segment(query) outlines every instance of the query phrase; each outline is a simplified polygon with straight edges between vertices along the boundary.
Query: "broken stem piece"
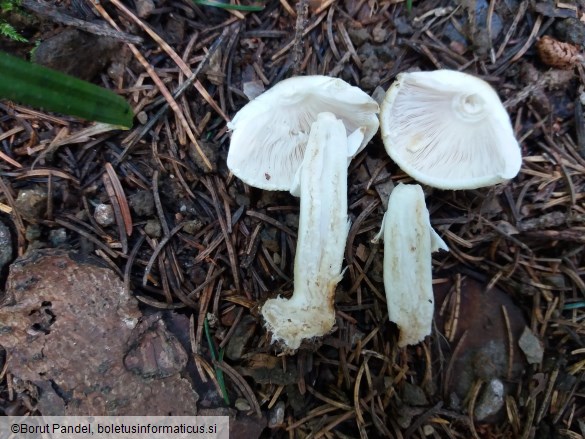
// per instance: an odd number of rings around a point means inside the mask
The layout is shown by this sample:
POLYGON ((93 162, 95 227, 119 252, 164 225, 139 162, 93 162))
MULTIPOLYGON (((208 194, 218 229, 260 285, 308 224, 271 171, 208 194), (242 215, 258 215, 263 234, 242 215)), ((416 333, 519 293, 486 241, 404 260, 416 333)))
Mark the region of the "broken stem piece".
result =
POLYGON ((400 330, 398 345, 402 347, 418 343, 431 333, 434 308, 434 302, 432 284, 432 264, 431 253, 441 249, 448 250, 447 246, 431 227, 428 211, 426 207, 424 194, 421 186, 399 184, 391 193, 388 204, 388 209, 384 217, 381 231, 374 241, 383 236, 384 242, 384 261, 383 268, 385 289, 390 322, 395 322, 400 330))

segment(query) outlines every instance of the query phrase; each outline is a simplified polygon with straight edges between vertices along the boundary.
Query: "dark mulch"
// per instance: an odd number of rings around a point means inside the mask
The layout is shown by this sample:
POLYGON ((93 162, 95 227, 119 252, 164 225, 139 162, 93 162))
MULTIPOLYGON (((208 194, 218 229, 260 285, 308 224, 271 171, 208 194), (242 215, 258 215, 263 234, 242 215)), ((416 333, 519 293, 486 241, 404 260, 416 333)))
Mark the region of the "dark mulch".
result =
MULTIPOLYGON (((238 397, 276 423, 270 434, 279 437, 482 437, 584 437, 585 301, 585 133, 583 113, 585 74, 581 58, 562 51, 537 54, 537 38, 547 35, 562 43, 577 44, 585 42, 585 2, 541 2, 420 0, 408 12, 405 2, 357 0, 310 2, 305 20, 295 17, 302 10, 284 0, 268 2, 262 12, 242 13, 170 0, 157 3, 142 21, 159 36, 150 36, 135 14, 149 5, 142 1, 125 6, 115 0, 98 9, 103 20, 112 20, 122 31, 143 37, 144 42, 133 48, 121 45, 109 54, 113 63, 96 81, 128 98, 138 115, 133 130, 90 133, 90 139, 75 138, 91 126, 68 117, 49 115, 6 102, 0 103, 0 216, 13 230, 18 256, 32 247, 59 245, 100 256, 116 271, 146 309, 173 310, 193 317, 192 349, 200 379, 219 385, 215 371, 222 368, 232 406, 238 397), (412 181, 387 157, 379 136, 350 164, 349 195, 351 226, 345 260, 348 269, 336 292, 337 330, 289 357, 281 356, 262 327, 257 305, 277 294, 291 294, 299 200, 286 193, 263 192, 245 186, 225 168, 229 141, 226 123, 247 101, 243 86, 267 87, 294 74, 326 74, 342 78, 374 94, 387 89, 397 73, 411 69, 431 70, 440 68, 458 69, 481 77, 494 85, 510 113, 525 158, 521 172, 512 182, 492 188, 459 192, 425 189, 432 222, 451 250, 434 256, 434 275, 437 288, 437 318, 433 335, 420 345, 397 349, 397 329, 388 322, 382 278, 382 247, 369 243, 379 228, 389 192, 396 183, 412 181), (476 409, 491 399, 487 384, 496 378, 505 385, 506 393, 501 413, 480 421, 475 418, 476 409), (517 340, 525 328, 540 340, 545 358, 529 365, 517 340), (93 215, 99 203, 113 206, 114 224, 101 226, 93 215), (205 318, 216 350, 232 350, 222 363, 213 362, 206 336, 205 318), (41 205, 18 204, 18 194, 34 187, 40 192, 41 205), (66 233, 66 242, 54 242, 55 230, 66 233), (481 365, 490 361, 498 365, 486 371, 481 365), (492 342, 496 351, 481 350, 492 342), (235 339, 246 349, 234 349, 235 339)), ((0 409, 19 396, 6 390, 6 369, 1 372, 0 409)), ((83 15, 72 4, 68 13, 83 15)))

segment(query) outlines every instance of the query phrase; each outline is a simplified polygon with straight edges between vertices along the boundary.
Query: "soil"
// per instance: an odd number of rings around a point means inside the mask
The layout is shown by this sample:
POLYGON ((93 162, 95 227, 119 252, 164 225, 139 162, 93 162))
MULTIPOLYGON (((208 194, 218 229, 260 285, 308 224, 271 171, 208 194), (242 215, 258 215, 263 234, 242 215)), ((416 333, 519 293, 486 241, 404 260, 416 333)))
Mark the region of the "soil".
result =
POLYGON ((26 8, 2 15, 30 41, 27 45, 0 38, 0 49, 24 57, 40 42, 34 59, 114 90, 129 101, 136 113, 133 129, 92 132, 93 123, 0 100, 0 414, 214 414, 231 416, 231 437, 585 438, 585 166, 584 69, 585 2, 453 0, 387 1, 359 0, 252 3, 262 10, 250 12, 168 0, 137 0, 123 4, 117 0, 89 9, 77 1, 52 2, 53 10, 86 23, 108 26, 111 19, 123 32, 100 38, 77 24, 26 8), (379 230, 390 192, 396 184, 414 182, 389 159, 379 135, 350 163, 348 191, 351 224, 344 264, 347 268, 336 292, 336 323, 332 334, 307 342, 295 354, 285 356, 264 329, 258 306, 271 297, 291 295, 300 201, 286 192, 269 192, 251 188, 230 173, 225 164, 231 136, 225 123, 255 95, 290 76, 321 74, 339 77, 379 99, 401 71, 446 69, 461 70, 483 78, 495 88, 508 111, 522 149, 523 165, 517 178, 495 187, 464 191, 445 191, 424 187, 432 225, 451 250, 432 256, 436 307, 433 333, 418 345, 398 348, 398 328, 389 321, 382 274, 383 246, 370 243, 379 230), (188 71, 197 73, 196 81, 174 97, 175 109, 169 109, 157 83, 175 92, 185 84, 188 71), (148 72, 126 42, 130 36, 140 37, 135 47, 149 65, 148 72), (106 391, 116 395, 116 404, 104 404, 106 391), (191 142, 188 131, 194 134, 200 149, 191 142))

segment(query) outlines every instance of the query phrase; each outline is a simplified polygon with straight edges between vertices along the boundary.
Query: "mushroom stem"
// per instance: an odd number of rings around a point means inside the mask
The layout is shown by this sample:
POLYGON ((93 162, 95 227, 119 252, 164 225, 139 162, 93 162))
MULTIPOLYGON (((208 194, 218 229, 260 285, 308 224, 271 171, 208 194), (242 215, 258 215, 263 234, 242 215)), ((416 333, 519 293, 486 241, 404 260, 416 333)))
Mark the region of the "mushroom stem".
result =
POLYGON ((448 250, 447 246, 431 227, 428 211, 426 207, 424 194, 420 186, 399 184, 392 192, 389 199, 387 212, 384 217, 381 231, 374 241, 383 236, 384 242, 384 261, 383 265, 384 281, 389 316, 389 320, 396 323, 400 329, 399 347, 418 343, 431 333, 432 322, 434 311, 434 302, 432 284, 432 266, 431 253, 441 249, 448 250))
POLYGON ((280 297, 266 301, 261 310, 263 316, 274 341, 281 341, 288 350, 296 350, 300 345, 302 340, 325 335, 330 332, 335 321, 334 298, 336 286, 342 277, 341 269, 346 241, 349 230, 347 210, 347 160, 348 140, 344 124, 331 113, 320 113, 316 121, 312 125, 304 158, 295 181, 298 186, 290 191, 300 194, 300 214, 297 247, 294 265, 294 291, 290 300, 280 297))

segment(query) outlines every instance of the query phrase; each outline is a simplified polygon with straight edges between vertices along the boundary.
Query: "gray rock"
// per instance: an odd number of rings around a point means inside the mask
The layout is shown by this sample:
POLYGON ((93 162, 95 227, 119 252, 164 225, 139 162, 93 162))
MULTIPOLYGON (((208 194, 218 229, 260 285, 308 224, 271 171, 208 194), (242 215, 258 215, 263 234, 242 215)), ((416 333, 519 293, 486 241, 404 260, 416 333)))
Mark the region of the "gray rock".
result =
POLYGON ((478 421, 482 421, 489 417, 498 413, 504 405, 504 397, 505 395, 504 386, 501 380, 494 378, 488 384, 482 392, 476 404, 474 413, 475 417, 478 421))
POLYGON ((370 40, 370 34, 366 28, 353 28, 349 27, 348 30, 348 34, 354 46, 358 47, 362 45, 367 41, 370 40))
POLYGON ((525 328, 518 342, 519 346, 525 355, 528 363, 533 364, 538 364, 542 362, 544 351, 541 341, 536 337, 528 327, 525 328))
POLYGON ((67 236, 66 229, 62 228, 57 228, 59 229, 52 229, 49 233, 49 240, 51 244, 53 247, 57 247, 61 246, 67 242, 67 236))
POLYGON ((235 402, 235 404, 234 405, 237 410, 242 411, 248 411, 252 408, 251 407, 247 400, 243 398, 238 398, 235 402))
POLYGON ((155 8, 155 4, 153 0, 135 0, 135 6, 137 14, 140 18, 146 18, 150 16, 152 12, 155 8))
POLYGON ((145 190, 141 190, 133 194, 128 197, 129 204, 132 209, 136 215, 141 216, 151 216, 154 212, 154 198, 151 192, 145 190))
POLYGON ((268 423, 268 426, 271 428, 282 426, 284 422, 285 408, 285 404, 283 401, 279 401, 270 411, 268 423))
POLYGON ((186 361, 187 353, 179 354, 175 346, 159 348, 168 338, 157 324, 154 331, 141 330, 139 322, 143 317, 133 296, 112 270, 96 265, 91 258, 84 260, 81 255, 61 250, 32 251, 26 258, 20 258, 11 265, 6 288, 6 299, 0 307, 0 343, 7 351, 7 370, 13 377, 42 389, 38 403, 40 413, 55 415, 155 415, 160 414, 192 416, 197 414, 197 395, 190 382, 177 372, 186 361), (137 349, 146 354, 131 359, 153 378, 148 379, 127 370, 123 359, 129 351, 136 353, 137 349), (168 362, 172 356, 184 360, 168 362))
POLYGON ((157 219, 149 219, 146 224, 144 230, 147 235, 152 238, 159 238, 162 234, 162 228, 159 220, 157 219))
POLYGON ((123 44, 113 39, 84 32, 72 28, 68 28, 58 34, 42 41, 32 54, 33 61, 44 66, 72 75, 85 80, 91 80, 108 65, 110 61, 123 44))
POLYGON ((25 239, 30 243, 31 243, 38 240, 41 236, 41 231, 40 227, 36 224, 32 224, 32 225, 27 226, 25 230, 25 239))
POLYGON ((47 201, 47 193, 45 189, 38 187, 32 187, 34 188, 21 189, 18 193, 15 203, 20 214, 26 219, 30 221, 36 221, 43 218, 46 211, 47 201))
POLYGON ((112 206, 108 204, 98 204, 95 209, 94 214, 94 218, 99 225, 106 227, 113 224, 115 220, 114 210, 112 206))
POLYGON ((402 397, 405 404, 412 406, 423 406, 428 405, 428 400, 424 392, 421 387, 415 385, 408 382, 404 383, 403 393, 402 397))

